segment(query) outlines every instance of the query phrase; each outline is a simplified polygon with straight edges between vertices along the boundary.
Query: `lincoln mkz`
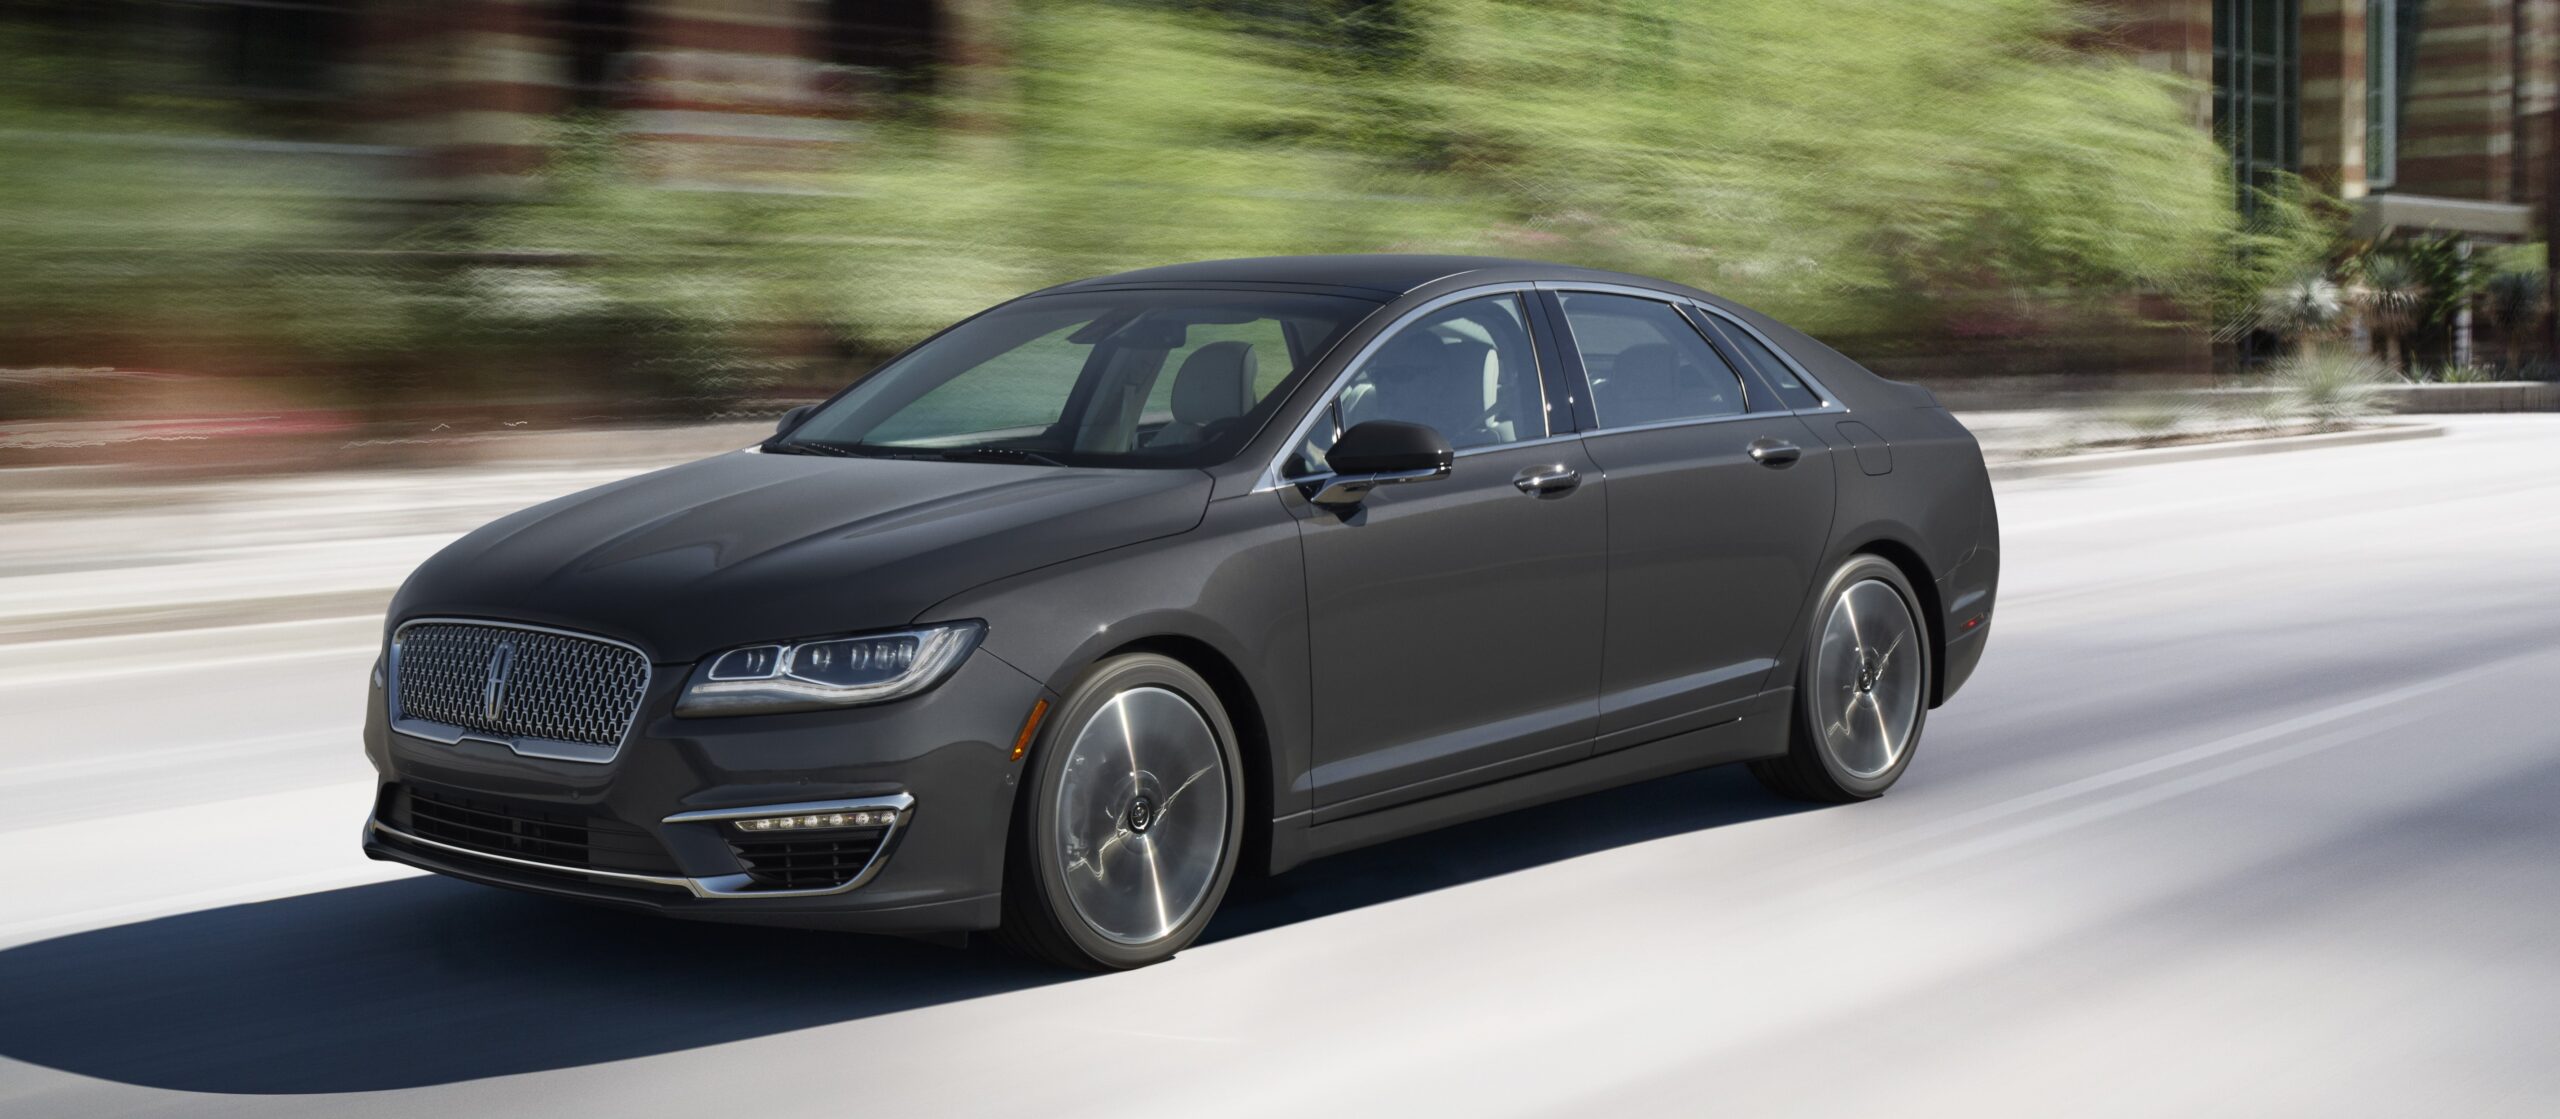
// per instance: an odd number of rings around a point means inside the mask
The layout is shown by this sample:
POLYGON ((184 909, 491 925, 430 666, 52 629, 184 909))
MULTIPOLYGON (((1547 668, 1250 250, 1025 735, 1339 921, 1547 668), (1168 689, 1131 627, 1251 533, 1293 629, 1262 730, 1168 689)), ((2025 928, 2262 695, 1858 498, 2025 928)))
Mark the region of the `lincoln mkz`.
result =
POLYGON ((1070 967, 1125 968, 1167 958, 1202 934, 1236 873, 1271 873, 1360 845, 1703 766, 1742 761, 1779 795, 1835 803, 1880 795, 1910 766, 1928 714, 1968 679, 1987 643, 1999 561, 1995 508, 1977 442, 1926 390, 1885 380, 1783 323, 1698 290, 1634 276, 1504 259, 1381 256, 1253 259, 1156 268, 1066 284, 1012 300, 942 331, 746 449, 618 481, 501 518, 434 555, 396 595, 370 693, 365 746, 381 780, 363 841, 368 854, 479 882, 690 918, 916 934, 981 930, 1070 967))

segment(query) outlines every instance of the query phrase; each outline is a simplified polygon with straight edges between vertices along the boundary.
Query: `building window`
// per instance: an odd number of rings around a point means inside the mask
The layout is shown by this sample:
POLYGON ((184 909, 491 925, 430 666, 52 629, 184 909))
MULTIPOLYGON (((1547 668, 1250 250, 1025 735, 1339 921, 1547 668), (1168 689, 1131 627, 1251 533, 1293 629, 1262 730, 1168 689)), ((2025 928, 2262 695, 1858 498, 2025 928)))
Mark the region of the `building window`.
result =
POLYGON ((2396 181, 2401 125, 2415 60, 2424 0, 2367 0, 2367 107, 2366 184, 2373 189, 2387 188, 2396 181))
POLYGON ((831 0, 826 10, 826 46, 829 62, 874 76, 888 93, 929 93, 933 71, 942 48, 942 15, 935 0, 831 0))
POLYGON ((2397 0, 2367 0, 2366 22, 2366 108, 2365 181, 2369 188, 2389 187, 2396 175, 2397 107, 2398 78, 2395 55, 2397 0))
POLYGON ((629 0, 560 0, 549 9, 546 33, 565 46, 566 104, 575 109, 612 109, 621 99, 625 78, 623 59, 634 47, 634 21, 629 0))
POLYGON ((2299 98, 2299 0, 2216 0, 2214 16, 2214 122, 2218 138, 2229 152, 2244 214, 2254 212, 2256 191, 2270 185, 2278 173, 2299 170, 2298 102, 2299 98))

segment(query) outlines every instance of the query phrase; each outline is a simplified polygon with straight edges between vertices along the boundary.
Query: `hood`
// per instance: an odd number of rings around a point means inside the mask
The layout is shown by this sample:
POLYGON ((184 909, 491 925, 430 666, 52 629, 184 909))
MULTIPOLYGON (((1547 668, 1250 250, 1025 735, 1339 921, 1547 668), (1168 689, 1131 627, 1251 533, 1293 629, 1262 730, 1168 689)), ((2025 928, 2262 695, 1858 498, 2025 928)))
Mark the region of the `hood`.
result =
POLYGON ((995 579, 1193 528, 1202 518, 1212 483, 1193 470, 1088 470, 1019 465, 733 453, 604 485, 521 511, 464 536, 422 565, 393 600, 391 620, 443 615, 500 618, 592 632, 633 642, 662 663, 685 662, 734 645, 901 626, 945 598, 995 579))

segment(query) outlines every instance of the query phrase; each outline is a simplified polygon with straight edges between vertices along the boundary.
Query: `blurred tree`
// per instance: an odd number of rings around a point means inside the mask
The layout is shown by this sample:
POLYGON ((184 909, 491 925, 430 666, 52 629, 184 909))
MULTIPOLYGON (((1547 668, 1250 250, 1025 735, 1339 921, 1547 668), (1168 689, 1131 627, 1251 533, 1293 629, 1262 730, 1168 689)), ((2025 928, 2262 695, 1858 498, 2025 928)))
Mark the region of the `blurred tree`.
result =
POLYGON ((2518 376, 2525 366, 2522 358, 2524 338, 2546 312, 2549 283, 2544 246, 2539 244, 2508 246, 2491 256, 2487 266, 2490 273, 2484 285, 2484 308, 2489 319, 2503 334, 2506 376, 2518 376))
POLYGON ((1055 0, 1024 4, 1012 104, 965 110, 1011 121, 990 145, 913 135, 902 158, 866 158, 858 191, 887 200, 912 237, 957 239, 929 286, 955 292, 916 326, 1030 278, 1053 279, 1136 263, 1237 253, 1377 249, 1494 250, 1644 271, 1702 283, 1818 329, 1916 328, 1989 296, 2099 304, 2133 291, 2201 292, 2214 273, 2233 221, 2212 143, 2186 120, 2175 83, 2121 60, 2063 50, 2075 8, 2057 0, 1942 0, 1920 21, 1898 0, 1736 0, 1707 7, 1635 0, 1332 2, 1274 13, 1261 4, 1174 5, 1055 0))
POLYGON ((2453 352, 2453 332, 2488 275, 2465 242, 2451 235, 2407 240, 2398 249, 2416 276, 2420 297, 2417 309, 2417 336, 2420 346, 2439 364, 2457 364, 2453 352))
POLYGON ((2251 191, 2255 201, 2250 218, 2238 226, 2223 247, 2207 291, 2216 341, 2239 341, 2266 327, 2262 317, 2271 304, 2281 302, 2280 291, 2307 276, 2326 276, 2346 251, 2346 211, 2324 192, 2297 177, 2280 174, 2271 185, 2251 191))
MULTIPOLYGON (((0 90, 0 249, 16 266, 0 277, 0 339, 17 355, 38 341, 66 360, 127 363, 191 337, 194 366, 320 369, 375 403, 496 395, 633 402, 677 397, 709 410, 760 392, 816 357, 861 364, 998 299, 1071 277, 1190 258, 1332 251, 1501 252, 1648 272, 1720 290, 1818 331, 1942 339, 1954 320, 1995 304, 2028 323, 2053 310, 2136 324, 2132 296, 2164 292, 2197 307, 2223 307, 2235 272, 2259 279, 2251 298, 2293 270, 2316 225, 2236 231, 2219 155, 2184 110, 2185 87, 2120 58, 2070 50, 2078 5, 2062 0, 1855 0, 1314 0, 1018 0, 1009 9, 1003 81, 914 82, 914 110, 865 123, 833 170, 706 190, 661 181, 623 146, 611 115, 565 121, 548 170, 515 198, 431 209, 373 194, 358 148, 319 161, 286 154, 330 145, 231 143, 216 124, 160 102, 84 110, 0 90)), ((0 63, 58 57, 0 39, 0 63)))
POLYGON ((1502 239, 1573 259, 1684 278, 1756 302, 1817 329, 1871 329, 1880 314, 1942 315, 1996 291, 2087 302, 2134 290, 2185 290, 2208 276, 2231 219, 2214 146, 2184 116, 2177 84, 2122 59, 2066 50, 2078 6, 2038 0, 1934 0, 1922 16, 1905 0, 1731 0, 1713 5, 1587 0, 1412 0, 1423 57, 1388 77, 1428 111, 1398 125, 1450 153, 1448 168, 1497 200, 1510 224, 1502 239))
POLYGON ((2375 252, 2362 258, 2359 269, 2358 300, 2371 333, 2382 345, 2385 368, 2397 376, 2404 373, 2399 346, 2417 324, 2424 293, 2416 271, 2404 257, 2392 252, 2375 252))

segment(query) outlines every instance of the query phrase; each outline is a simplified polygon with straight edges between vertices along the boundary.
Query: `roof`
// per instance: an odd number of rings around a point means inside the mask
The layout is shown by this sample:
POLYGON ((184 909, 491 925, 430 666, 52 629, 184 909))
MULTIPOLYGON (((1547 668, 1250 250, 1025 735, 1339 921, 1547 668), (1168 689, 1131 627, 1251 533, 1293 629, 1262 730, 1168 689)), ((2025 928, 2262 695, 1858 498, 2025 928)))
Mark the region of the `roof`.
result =
POLYGON ((1362 289, 1397 296, 1439 279, 1462 273, 1498 268, 1533 268, 1588 275, 1587 270, 1543 262, 1493 257, 1407 254, 1367 254, 1258 257, 1168 265, 1079 280, 1053 290, 1148 284, 1257 283, 1324 286, 1362 289))

